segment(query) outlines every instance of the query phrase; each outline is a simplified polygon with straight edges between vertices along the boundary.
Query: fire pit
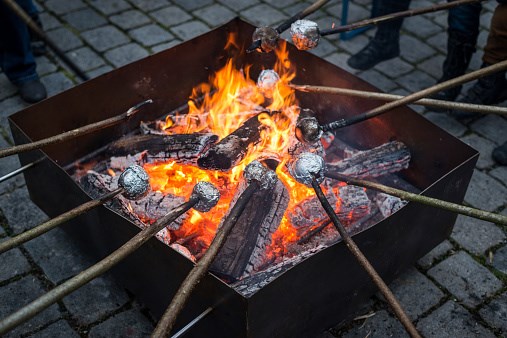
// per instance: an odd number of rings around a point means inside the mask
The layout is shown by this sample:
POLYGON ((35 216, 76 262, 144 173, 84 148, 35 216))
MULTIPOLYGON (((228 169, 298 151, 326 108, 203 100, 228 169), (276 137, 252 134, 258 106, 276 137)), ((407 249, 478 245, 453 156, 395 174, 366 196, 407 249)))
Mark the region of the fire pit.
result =
MULTIPOLYGON (((20 112, 10 118, 13 134, 17 144, 35 140, 112 116, 141 101, 151 98, 154 102, 124 125, 108 128, 63 144, 44 148, 47 159, 25 175, 32 199, 51 217, 91 199, 69 175, 77 160, 84 163, 100 154, 110 143, 139 127, 139 122, 155 120, 185 103, 196 84, 205 82, 234 55, 240 65, 252 65, 249 72, 254 75, 275 64, 275 55, 238 54, 232 49, 223 50, 230 32, 237 34, 236 41, 247 45, 255 28, 239 20, 234 20, 220 28, 173 48, 104 75, 20 112), (40 129, 40 120, 49 121, 40 129)), ((308 256, 273 279, 267 280, 253 291, 241 289, 241 280, 232 286, 211 274, 200 284, 179 319, 179 326, 186 324, 209 307, 214 309, 191 329, 194 336, 307 336, 323 330, 352 315, 355 308, 375 291, 375 287, 340 241, 308 256)), ((400 174, 401 180, 406 181, 426 195, 461 203, 478 156, 476 152, 407 108, 399 108, 385 115, 339 131, 339 139, 358 149, 370 149, 391 141, 402 141, 411 151, 410 167, 400 174)), ((410 203, 396 213, 355 235, 354 239, 382 276, 389 281, 449 235, 457 215, 410 203)), ((158 316, 163 311, 193 263, 160 241, 153 239, 114 270, 120 281, 158 316)), ((66 225, 65 229, 76 237, 86 252, 102 258, 125 242, 140 230, 128 218, 107 208, 99 208, 66 225)), ((294 82, 308 83, 368 90, 375 89, 354 76, 316 57, 288 46, 290 60, 297 72, 294 82)), ((362 112, 381 103, 345 97, 300 93, 298 97, 300 106, 314 110, 322 123, 362 112)), ((19 155, 23 164, 41 157, 41 151, 19 155)))

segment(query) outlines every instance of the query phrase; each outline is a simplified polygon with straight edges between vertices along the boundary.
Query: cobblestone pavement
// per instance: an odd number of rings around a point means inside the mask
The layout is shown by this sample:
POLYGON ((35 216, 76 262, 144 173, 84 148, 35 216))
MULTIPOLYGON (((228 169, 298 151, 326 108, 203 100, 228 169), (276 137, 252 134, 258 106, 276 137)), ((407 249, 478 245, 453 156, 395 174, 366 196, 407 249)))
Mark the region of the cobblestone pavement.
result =
MULTIPOLYGON (((38 0, 42 21, 47 32, 74 61, 93 77, 177 44, 207 31, 237 16, 258 25, 274 25, 308 5, 311 1, 209 0, 38 0)), ((390 286, 422 334, 427 337, 482 337, 507 336, 507 261, 506 228, 497 225, 460 216, 450 237, 423 258, 390 286)), ((117 286, 111 276, 107 275, 96 280, 16 329, 6 336, 61 337, 100 337, 147 336, 155 323, 145 308, 123 289, 117 286)), ((335 36, 324 39, 314 53, 368 81, 386 92, 404 94, 432 85, 440 75, 446 46, 446 13, 442 12, 406 19, 401 40, 401 56, 363 72, 356 72, 346 65, 347 58, 365 45, 373 30, 346 41, 341 41, 335 36)), ((63 232, 58 229, 0 256, 0 318, 4 316, 93 263, 77 252, 63 232)), ((507 167, 496 166, 491 157, 491 149, 507 140, 507 119, 494 115, 486 116, 464 124, 446 115, 415 107, 416 111, 452 134, 480 151, 481 155, 465 200, 466 204, 507 215, 507 167)), ((19 176, 0 185, 0 205, 1 213, 0 241, 40 223, 48 217, 30 201, 23 178, 19 176)), ((322 336, 366 337, 406 336, 404 330, 380 297, 374 297, 361 314, 370 316, 327 331, 322 336)), ((79 80, 52 55, 37 58, 38 70, 51 96, 78 84, 79 80)), ((16 94, 16 90, 7 80, 4 74, 0 72, 0 148, 12 145, 7 116, 27 106, 16 94)), ((497 2, 489 1, 484 4, 478 50, 471 63, 471 69, 479 69, 490 19, 497 2)), ((322 27, 328 27, 340 17, 341 1, 333 1, 310 17, 322 27)), ((357 0, 350 4, 349 21, 369 17, 369 0, 357 0)), ((0 160, 0 175, 9 172, 19 165, 16 156, 0 160)), ((431 0, 412 1, 413 8, 431 5, 431 0)))

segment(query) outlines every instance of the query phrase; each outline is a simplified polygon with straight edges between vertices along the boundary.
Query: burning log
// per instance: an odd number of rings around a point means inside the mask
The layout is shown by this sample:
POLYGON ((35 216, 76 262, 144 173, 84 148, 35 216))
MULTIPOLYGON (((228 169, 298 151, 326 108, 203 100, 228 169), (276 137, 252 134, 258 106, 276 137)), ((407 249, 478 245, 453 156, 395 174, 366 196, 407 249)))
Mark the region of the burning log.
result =
MULTIPOLYGON (((256 191, 247 204, 236 225, 227 239, 211 266, 210 270, 227 280, 237 280, 249 274, 261 264, 266 253, 266 246, 270 244, 271 240, 271 234, 277 229, 287 207, 289 202, 289 193, 283 184, 276 178, 276 183, 268 189, 260 190, 256 191)), ((259 162, 252 162, 252 165, 263 167, 259 162)), ((223 222, 226 222, 230 216, 227 216, 223 222)))
MULTIPOLYGON (((207 212, 216 204, 219 198, 219 192, 213 185, 208 182, 200 182, 195 187, 189 200, 177 207, 153 224, 140 232, 118 249, 102 260, 68 280, 54 288, 52 290, 0 321, 0 334, 3 334, 31 318, 48 307, 92 280, 104 273, 134 252, 158 232, 191 208, 195 209, 202 212, 207 212)), ((132 191, 137 191, 138 187, 138 179, 134 178, 137 174, 125 176, 125 181, 133 183, 132 191)))
POLYGON ((191 134, 185 134, 161 135, 155 134, 137 135, 123 138, 111 144, 107 150, 108 154, 119 156, 124 156, 137 153, 146 150, 152 157, 169 158, 173 158, 182 161, 190 161, 196 158, 205 151, 218 140, 218 136, 210 133, 202 134, 195 133, 191 134))
POLYGON ((384 217, 388 217, 400 209, 408 203, 408 202, 401 200, 400 198, 383 193, 378 193, 375 198, 375 201, 380 211, 384 217))
POLYGON ((389 304, 398 318, 409 334, 413 337, 421 337, 413 324, 391 291, 371 264, 357 246, 339 220, 331 205, 325 196, 319 184, 323 181, 324 164, 324 160, 320 157, 314 154, 306 153, 297 160, 294 166, 298 181, 308 185, 308 180, 311 179, 311 185, 323 207, 344 241, 346 246, 369 275, 389 304))

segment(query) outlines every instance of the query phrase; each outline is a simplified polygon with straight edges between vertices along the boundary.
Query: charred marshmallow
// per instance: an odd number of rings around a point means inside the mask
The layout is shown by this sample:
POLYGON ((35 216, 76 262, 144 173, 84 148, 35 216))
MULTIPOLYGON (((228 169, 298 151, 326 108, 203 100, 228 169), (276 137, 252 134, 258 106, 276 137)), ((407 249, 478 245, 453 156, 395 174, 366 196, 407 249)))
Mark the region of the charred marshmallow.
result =
POLYGON ((141 166, 137 165, 131 165, 125 169, 118 179, 118 186, 124 189, 122 195, 128 199, 132 200, 136 200, 141 198, 145 196, 148 192, 150 188, 149 181, 149 177, 145 170, 141 166))
POLYGON ((254 32, 252 39, 254 42, 260 40, 262 45, 258 49, 259 51, 268 53, 276 49, 278 45, 279 33, 274 29, 270 27, 258 27, 254 32))
POLYGON ((300 50, 307 50, 315 48, 318 44, 320 39, 320 32, 317 23, 309 20, 296 20, 291 26, 290 32, 294 45, 300 50))
POLYGON ((213 208, 217 203, 220 198, 220 193, 216 187, 212 183, 208 182, 198 182, 194 187, 191 197, 191 199, 198 199, 198 203, 194 205, 194 209, 200 212, 207 212, 213 208))
POLYGON ((320 183, 324 180, 325 167, 325 163, 322 157, 312 153, 306 152, 299 155, 296 161, 292 162, 289 168, 291 175, 299 182, 308 186, 311 186, 313 177, 320 183))

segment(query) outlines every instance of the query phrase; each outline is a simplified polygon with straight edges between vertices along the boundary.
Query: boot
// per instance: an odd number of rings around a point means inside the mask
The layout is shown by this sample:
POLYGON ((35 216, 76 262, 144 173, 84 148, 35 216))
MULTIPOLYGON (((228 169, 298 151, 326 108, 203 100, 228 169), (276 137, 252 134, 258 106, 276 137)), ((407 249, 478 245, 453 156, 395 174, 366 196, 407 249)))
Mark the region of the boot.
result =
MULTIPOLYGON (((443 73, 441 78, 436 82, 439 83, 455 78, 464 74, 468 67, 472 56, 475 51, 475 47, 476 39, 456 30, 450 30, 448 34, 447 49, 447 55, 443 65, 443 73)), ((441 100, 454 101, 461 91, 462 86, 460 85, 437 93, 431 96, 431 98, 441 100)))
POLYGON ((20 96, 25 102, 30 103, 35 103, 41 101, 47 97, 47 93, 44 85, 40 81, 39 79, 35 79, 24 83, 18 86, 20 96))
MULTIPOLYGON (((46 54, 47 52, 47 48, 46 43, 30 30, 29 29, 30 37, 30 41, 32 52, 34 56, 41 56, 46 54)), ((38 14, 35 15, 31 17, 34 22, 41 28, 41 31, 43 28, 42 23, 38 14)))
POLYGON ((501 165, 507 166, 507 142, 506 142, 500 146, 496 147, 493 151, 492 156, 495 161, 501 165))
POLYGON ((394 34, 394 37, 378 37, 378 33, 363 49, 348 59, 347 64, 354 69, 363 70, 369 69, 381 62, 399 56, 400 52, 399 43, 399 35, 394 34))
MULTIPOLYGON (((458 100, 458 102, 477 104, 483 104, 487 105, 499 103, 507 99, 507 82, 505 78, 506 71, 501 71, 481 78, 470 88, 462 99, 458 100)), ((451 115, 458 119, 469 119, 480 115, 480 114, 456 110, 451 112, 451 115)), ((482 68, 490 65, 483 62, 482 68)))

